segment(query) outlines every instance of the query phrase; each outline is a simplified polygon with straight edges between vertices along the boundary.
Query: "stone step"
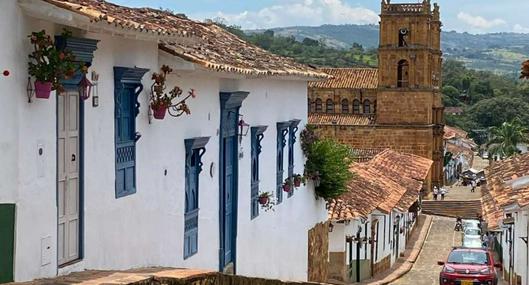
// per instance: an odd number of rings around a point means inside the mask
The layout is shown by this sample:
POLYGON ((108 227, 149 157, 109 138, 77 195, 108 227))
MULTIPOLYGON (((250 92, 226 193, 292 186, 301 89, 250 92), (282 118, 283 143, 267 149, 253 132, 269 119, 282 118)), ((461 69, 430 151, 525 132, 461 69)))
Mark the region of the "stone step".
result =
POLYGON ((474 218, 482 214, 481 200, 455 201, 451 200, 437 201, 432 201, 428 200, 422 202, 422 211, 427 214, 451 217, 474 218))

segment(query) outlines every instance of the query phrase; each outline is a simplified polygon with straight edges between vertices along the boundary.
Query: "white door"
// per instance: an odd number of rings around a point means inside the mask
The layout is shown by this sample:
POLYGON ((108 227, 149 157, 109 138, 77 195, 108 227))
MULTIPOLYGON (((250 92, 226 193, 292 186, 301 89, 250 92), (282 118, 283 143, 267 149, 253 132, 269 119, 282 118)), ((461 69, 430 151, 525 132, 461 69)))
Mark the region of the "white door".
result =
POLYGON ((60 266, 79 258, 79 245, 80 223, 79 207, 80 203, 79 187, 80 183, 79 178, 79 165, 80 161, 79 152, 79 97, 77 92, 66 92, 64 95, 57 96, 58 100, 58 262, 60 266))

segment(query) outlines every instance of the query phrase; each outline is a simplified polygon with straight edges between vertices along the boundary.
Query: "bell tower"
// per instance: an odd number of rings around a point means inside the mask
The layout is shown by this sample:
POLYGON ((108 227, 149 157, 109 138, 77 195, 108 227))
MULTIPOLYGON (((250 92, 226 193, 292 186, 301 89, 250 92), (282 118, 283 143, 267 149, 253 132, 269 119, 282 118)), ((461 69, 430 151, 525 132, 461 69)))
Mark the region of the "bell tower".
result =
POLYGON ((432 181, 434 185, 443 183, 443 109, 440 90, 441 84, 442 55, 440 42, 441 30, 440 13, 438 4, 431 5, 430 0, 424 0, 420 3, 391 3, 391 0, 382 0, 381 4, 380 25, 380 44, 378 52, 379 60, 379 83, 378 87, 376 124, 401 129, 416 130, 415 140, 419 136, 424 136, 428 130, 429 142, 428 146, 417 146, 414 152, 425 152, 434 162, 432 169, 432 181))

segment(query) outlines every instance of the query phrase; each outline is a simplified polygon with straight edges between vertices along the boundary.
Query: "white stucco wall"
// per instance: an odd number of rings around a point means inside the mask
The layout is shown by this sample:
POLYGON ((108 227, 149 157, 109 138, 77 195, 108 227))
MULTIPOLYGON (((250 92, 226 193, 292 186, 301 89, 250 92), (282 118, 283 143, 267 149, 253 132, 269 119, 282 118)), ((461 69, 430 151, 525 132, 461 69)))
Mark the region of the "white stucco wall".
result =
POLYGON ((526 243, 521 239, 522 237, 527 238, 528 234, 528 214, 525 210, 524 212, 521 211, 514 214, 515 218, 515 234, 516 240, 514 245, 516 254, 515 255, 515 272, 522 277, 522 284, 524 285, 528 284, 527 275, 529 269, 528 260, 528 247, 526 243))
MULTIPOLYGON (((61 27, 23 15, 14 1, 0 1, 0 18, 12 24, 0 26, 0 37, 11 40, 0 51, 0 70, 10 69, 10 77, 0 77, 0 87, 5 96, 0 97, 0 126, 2 133, 0 140, 0 203, 17 203, 15 274, 17 282, 88 269, 124 269, 149 266, 189 267, 218 270, 219 226, 219 181, 218 177, 220 108, 219 91, 250 91, 240 110, 249 125, 267 125, 261 157, 261 190, 274 192, 275 186, 276 122, 301 119, 295 151, 295 173, 303 173, 304 160, 299 143, 299 135, 306 122, 306 82, 266 79, 246 79, 224 80, 220 74, 199 72, 178 72, 168 80, 170 87, 177 83, 184 91, 195 87, 198 98, 188 100, 192 115, 148 123, 147 109, 150 77, 166 59, 160 56, 156 43, 76 31, 74 35, 100 40, 91 69, 101 74, 98 89, 100 105, 96 109, 86 100, 84 115, 84 226, 83 230, 84 256, 79 263, 57 270, 56 148, 56 101, 53 93, 49 100, 36 100, 28 105, 26 96, 27 72, 26 60, 30 48, 26 35, 33 31, 45 28, 50 34, 59 33, 61 27), (151 69, 143 78, 145 89, 139 96, 141 106, 135 127, 142 135, 136 146, 137 194, 115 199, 114 108, 114 66, 139 67, 151 69), (199 248, 197 254, 187 259, 183 259, 184 208, 184 139, 202 136, 210 136, 203 159, 204 169, 200 176, 199 248), (51 263, 41 266, 41 238, 51 239, 51 249, 44 255, 49 255, 51 263), (43 162, 39 164, 37 156, 37 144, 44 147, 43 162)), ((256 219, 250 220, 250 136, 242 139, 243 156, 239 161, 239 183, 237 253, 237 274, 295 280, 307 280, 307 266, 308 230, 326 218, 325 202, 315 197, 312 185, 299 188, 291 198, 287 198, 271 212, 262 211, 256 219)), ((288 156, 285 150, 285 167, 288 156)))

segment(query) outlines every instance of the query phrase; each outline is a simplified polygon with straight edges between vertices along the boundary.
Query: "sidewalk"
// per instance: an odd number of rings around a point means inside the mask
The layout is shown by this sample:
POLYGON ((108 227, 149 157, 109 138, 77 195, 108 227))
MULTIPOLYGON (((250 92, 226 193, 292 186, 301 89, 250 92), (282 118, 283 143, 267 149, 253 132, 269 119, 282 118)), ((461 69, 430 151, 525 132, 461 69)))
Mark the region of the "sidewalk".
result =
POLYGON ((412 234, 404 252, 404 257, 399 258, 392 267, 379 275, 357 284, 374 285, 379 285, 388 284, 398 279, 411 270, 421 251, 432 225, 433 217, 428 215, 420 215, 417 227, 412 234), (421 217, 424 217, 421 225, 421 217))

